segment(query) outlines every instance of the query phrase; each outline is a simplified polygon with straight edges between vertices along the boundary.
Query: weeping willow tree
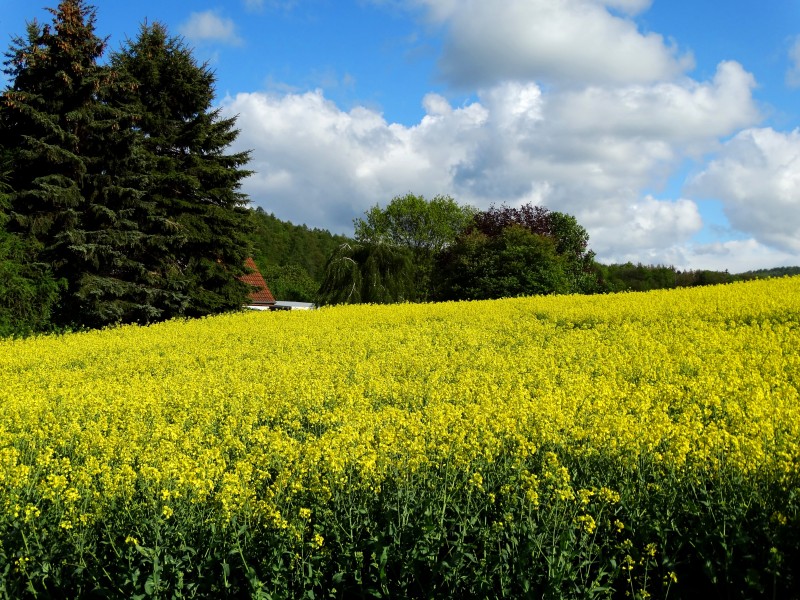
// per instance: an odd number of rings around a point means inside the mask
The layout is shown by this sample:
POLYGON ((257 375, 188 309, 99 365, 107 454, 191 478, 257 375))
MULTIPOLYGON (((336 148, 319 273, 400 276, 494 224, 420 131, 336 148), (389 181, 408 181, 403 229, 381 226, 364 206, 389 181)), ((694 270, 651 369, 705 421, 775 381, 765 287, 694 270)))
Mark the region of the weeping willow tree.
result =
POLYGON ((411 252, 406 248, 383 243, 344 243, 335 250, 327 262, 317 301, 320 305, 368 303, 380 304, 415 300, 417 296, 413 274, 414 270, 411 252))

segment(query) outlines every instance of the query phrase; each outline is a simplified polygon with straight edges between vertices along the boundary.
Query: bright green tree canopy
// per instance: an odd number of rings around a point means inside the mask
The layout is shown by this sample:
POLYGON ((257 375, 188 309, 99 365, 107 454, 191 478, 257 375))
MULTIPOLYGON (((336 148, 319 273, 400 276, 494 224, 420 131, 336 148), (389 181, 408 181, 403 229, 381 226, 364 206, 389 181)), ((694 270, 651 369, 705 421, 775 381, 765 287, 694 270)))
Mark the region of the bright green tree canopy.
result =
POLYGON ((475 213, 475 208, 459 205, 452 197, 439 195, 430 200, 410 193, 403 196, 397 196, 384 208, 375 206, 366 212, 366 218, 359 218, 354 221, 356 239, 363 242, 384 243, 407 247, 416 253, 435 254, 454 241, 469 223, 475 213))

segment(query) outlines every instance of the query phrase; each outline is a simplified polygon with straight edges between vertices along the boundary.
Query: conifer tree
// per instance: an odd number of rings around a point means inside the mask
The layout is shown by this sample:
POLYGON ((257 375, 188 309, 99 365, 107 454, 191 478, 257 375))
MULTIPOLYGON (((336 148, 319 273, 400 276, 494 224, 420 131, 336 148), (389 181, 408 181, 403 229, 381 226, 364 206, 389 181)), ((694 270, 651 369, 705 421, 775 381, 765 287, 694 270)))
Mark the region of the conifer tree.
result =
POLYGON ((6 182, 10 166, 10 151, 0 147, 0 337, 25 335, 50 329, 50 319, 52 308, 58 297, 58 284, 52 278, 47 265, 37 262, 35 243, 31 240, 20 236, 7 230, 8 219, 8 195, 9 189, 6 182))
POLYGON ((9 176, 12 229, 41 246, 40 259, 51 266, 54 277, 65 282, 65 290, 54 312, 55 321, 61 325, 101 326, 122 321, 149 320, 158 316, 147 301, 150 292, 143 283, 147 271, 133 257, 143 238, 137 224, 144 210, 138 185, 143 175, 135 148, 136 141, 129 116, 109 101, 121 86, 113 71, 99 64, 107 42, 95 34, 95 8, 80 0, 64 0, 51 11, 52 24, 28 23, 27 36, 14 38, 4 69, 12 83, 0 100, 0 137, 6 147, 14 150, 13 165, 9 176))
POLYGON ((242 168, 249 160, 249 152, 225 153, 238 134, 234 118, 222 118, 220 110, 213 107, 215 76, 206 64, 199 65, 181 39, 170 35, 161 23, 144 23, 136 40, 131 40, 111 58, 113 67, 135 84, 125 98, 126 109, 136 116, 136 132, 148 165, 149 176, 144 187, 145 199, 151 206, 150 217, 144 228, 151 236, 143 249, 142 260, 159 280, 163 290, 172 294, 170 303, 160 306, 166 313, 199 316, 242 306, 249 290, 238 278, 243 272, 249 245, 245 235, 250 224, 246 207, 249 199, 239 191, 241 180, 250 173, 242 168))

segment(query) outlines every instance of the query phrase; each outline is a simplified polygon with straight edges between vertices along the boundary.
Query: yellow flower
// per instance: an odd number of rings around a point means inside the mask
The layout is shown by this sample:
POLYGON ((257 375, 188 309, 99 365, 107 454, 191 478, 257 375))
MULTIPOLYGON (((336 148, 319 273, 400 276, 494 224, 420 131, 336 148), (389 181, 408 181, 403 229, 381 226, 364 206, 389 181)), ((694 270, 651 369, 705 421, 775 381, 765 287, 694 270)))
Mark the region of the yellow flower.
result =
POLYGON ((590 534, 596 530, 596 523, 594 519, 591 515, 581 515, 576 519, 579 524, 584 531, 590 534))
POLYGON ((673 571, 671 571, 668 575, 669 579, 672 583, 676 583, 678 582, 678 578, 676 573, 673 571))

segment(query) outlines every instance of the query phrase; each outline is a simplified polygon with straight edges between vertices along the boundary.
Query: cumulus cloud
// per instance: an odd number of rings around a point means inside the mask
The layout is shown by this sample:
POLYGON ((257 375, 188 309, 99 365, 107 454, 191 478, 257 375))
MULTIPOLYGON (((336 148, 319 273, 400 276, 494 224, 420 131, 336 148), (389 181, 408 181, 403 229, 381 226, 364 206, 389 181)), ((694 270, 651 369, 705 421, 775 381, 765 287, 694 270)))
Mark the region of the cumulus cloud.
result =
POLYGON ((659 34, 641 32, 634 21, 628 17, 649 7, 649 0, 479 0, 414 0, 427 10, 430 18, 445 27, 445 43, 439 66, 442 76, 449 82, 462 86, 484 86, 508 79, 519 79, 571 83, 646 83, 673 79, 693 67, 692 55, 682 54, 659 34))
POLYGON ((190 40, 196 42, 220 42, 232 45, 241 45, 244 41, 237 35, 235 23, 231 19, 222 17, 212 10, 203 12, 193 12, 187 21, 179 27, 180 33, 190 40))
MULTIPOLYGON (((301 94, 276 95, 266 94, 240 94, 225 103, 225 112, 239 115, 238 125, 241 131, 237 146, 255 149, 252 167, 257 173, 245 182, 246 191, 255 199, 294 222, 322 225, 339 232, 352 233, 352 219, 363 214, 368 207, 409 191, 430 195, 446 191, 450 184, 449 167, 466 152, 470 145, 466 139, 459 140, 460 131, 469 134, 485 119, 485 110, 477 105, 452 111, 445 125, 440 114, 427 116, 416 126, 408 127, 389 123, 377 112, 359 106, 345 113, 318 90, 301 94), (452 148, 445 147, 444 135, 455 143, 452 148)), ((430 95, 427 103, 443 108, 439 99, 430 95)))
POLYGON ((427 114, 411 127, 389 122, 377 111, 361 107, 343 112, 319 90, 300 94, 241 94, 225 101, 226 114, 238 114, 241 134, 236 146, 254 149, 252 168, 258 173, 246 181, 245 189, 257 203, 292 221, 352 233, 352 220, 371 206, 410 191, 430 197, 440 193, 451 194, 461 202, 485 208, 494 203, 522 204, 528 201, 575 215, 590 233, 594 250, 609 260, 635 253, 645 253, 690 239, 703 225, 696 204, 685 197, 662 201, 642 192, 668 176, 688 148, 713 148, 718 137, 731 135, 741 126, 759 118, 749 94, 753 78, 735 63, 722 63, 712 81, 699 83, 688 79, 677 83, 544 92, 536 83, 507 82, 482 90, 474 103, 454 107, 440 94, 428 94, 421 100, 427 114))
POLYGON ((697 195, 719 199, 724 203, 724 210, 732 226, 753 236, 758 242, 787 252, 800 253, 800 129, 787 133, 778 132, 770 128, 753 128, 742 131, 724 145, 718 156, 690 182, 689 191, 697 195))
POLYGON ((786 76, 786 82, 789 87, 795 88, 800 87, 800 36, 798 36, 789 51, 790 66, 786 76))
POLYGON ((697 205, 693 201, 686 199, 671 201, 658 200, 648 195, 643 200, 614 206, 613 214, 608 214, 601 223, 592 228, 591 246, 601 248, 607 260, 617 262, 664 262, 660 260, 645 260, 644 256, 652 259, 666 254, 664 250, 688 242, 692 236, 702 228, 702 220, 697 205))
POLYGON ((762 118, 752 94, 757 82, 737 61, 722 61, 710 80, 698 81, 687 76, 692 60, 657 34, 640 32, 631 17, 649 8, 650 0, 370 0, 377 3, 414 5, 443 27, 445 49, 438 66, 447 80, 477 90, 473 102, 454 107, 445 95, 430 93, 420 100, 426 114, 414 124, 391 123, 377 110, 360 106, 344 112, 321 91, 241 94, 224 100, 224 113, 239 116, 236 149, 252 149, 254 175, 243 183, 254 202, 282 218, 352 234, 352 220, 373 205, 409 191, 431 197, 443 193, 480 208, 502 203, 518 205, 529 202, 572 214, 589 230, 592 247, 602 261, 663 263, 682 268, 757 268, 797 262, 800 257, 798 217, 783 212, 798 209, 798 132, 788 135, 757 128, 762 118), (704 225, 695 197, 720 199, 732 226, 748 239, 706 244, 692 242, 704 225), (701 163, 710 152, 714 158, 682 193, 658 199, 653 191, 664 187, 688 155, 701 163))
POLYGON ((738 62, 726 61, 719 65, 712 81, 702 82, 687 79, 677 82, 609 87, 590 86, 577 91, 559 94, 557 120, 572 132, 651 138, 683 143, 691 146, 721 137, 760 120, 760 114, 751 94, 756 81, 738 62))

